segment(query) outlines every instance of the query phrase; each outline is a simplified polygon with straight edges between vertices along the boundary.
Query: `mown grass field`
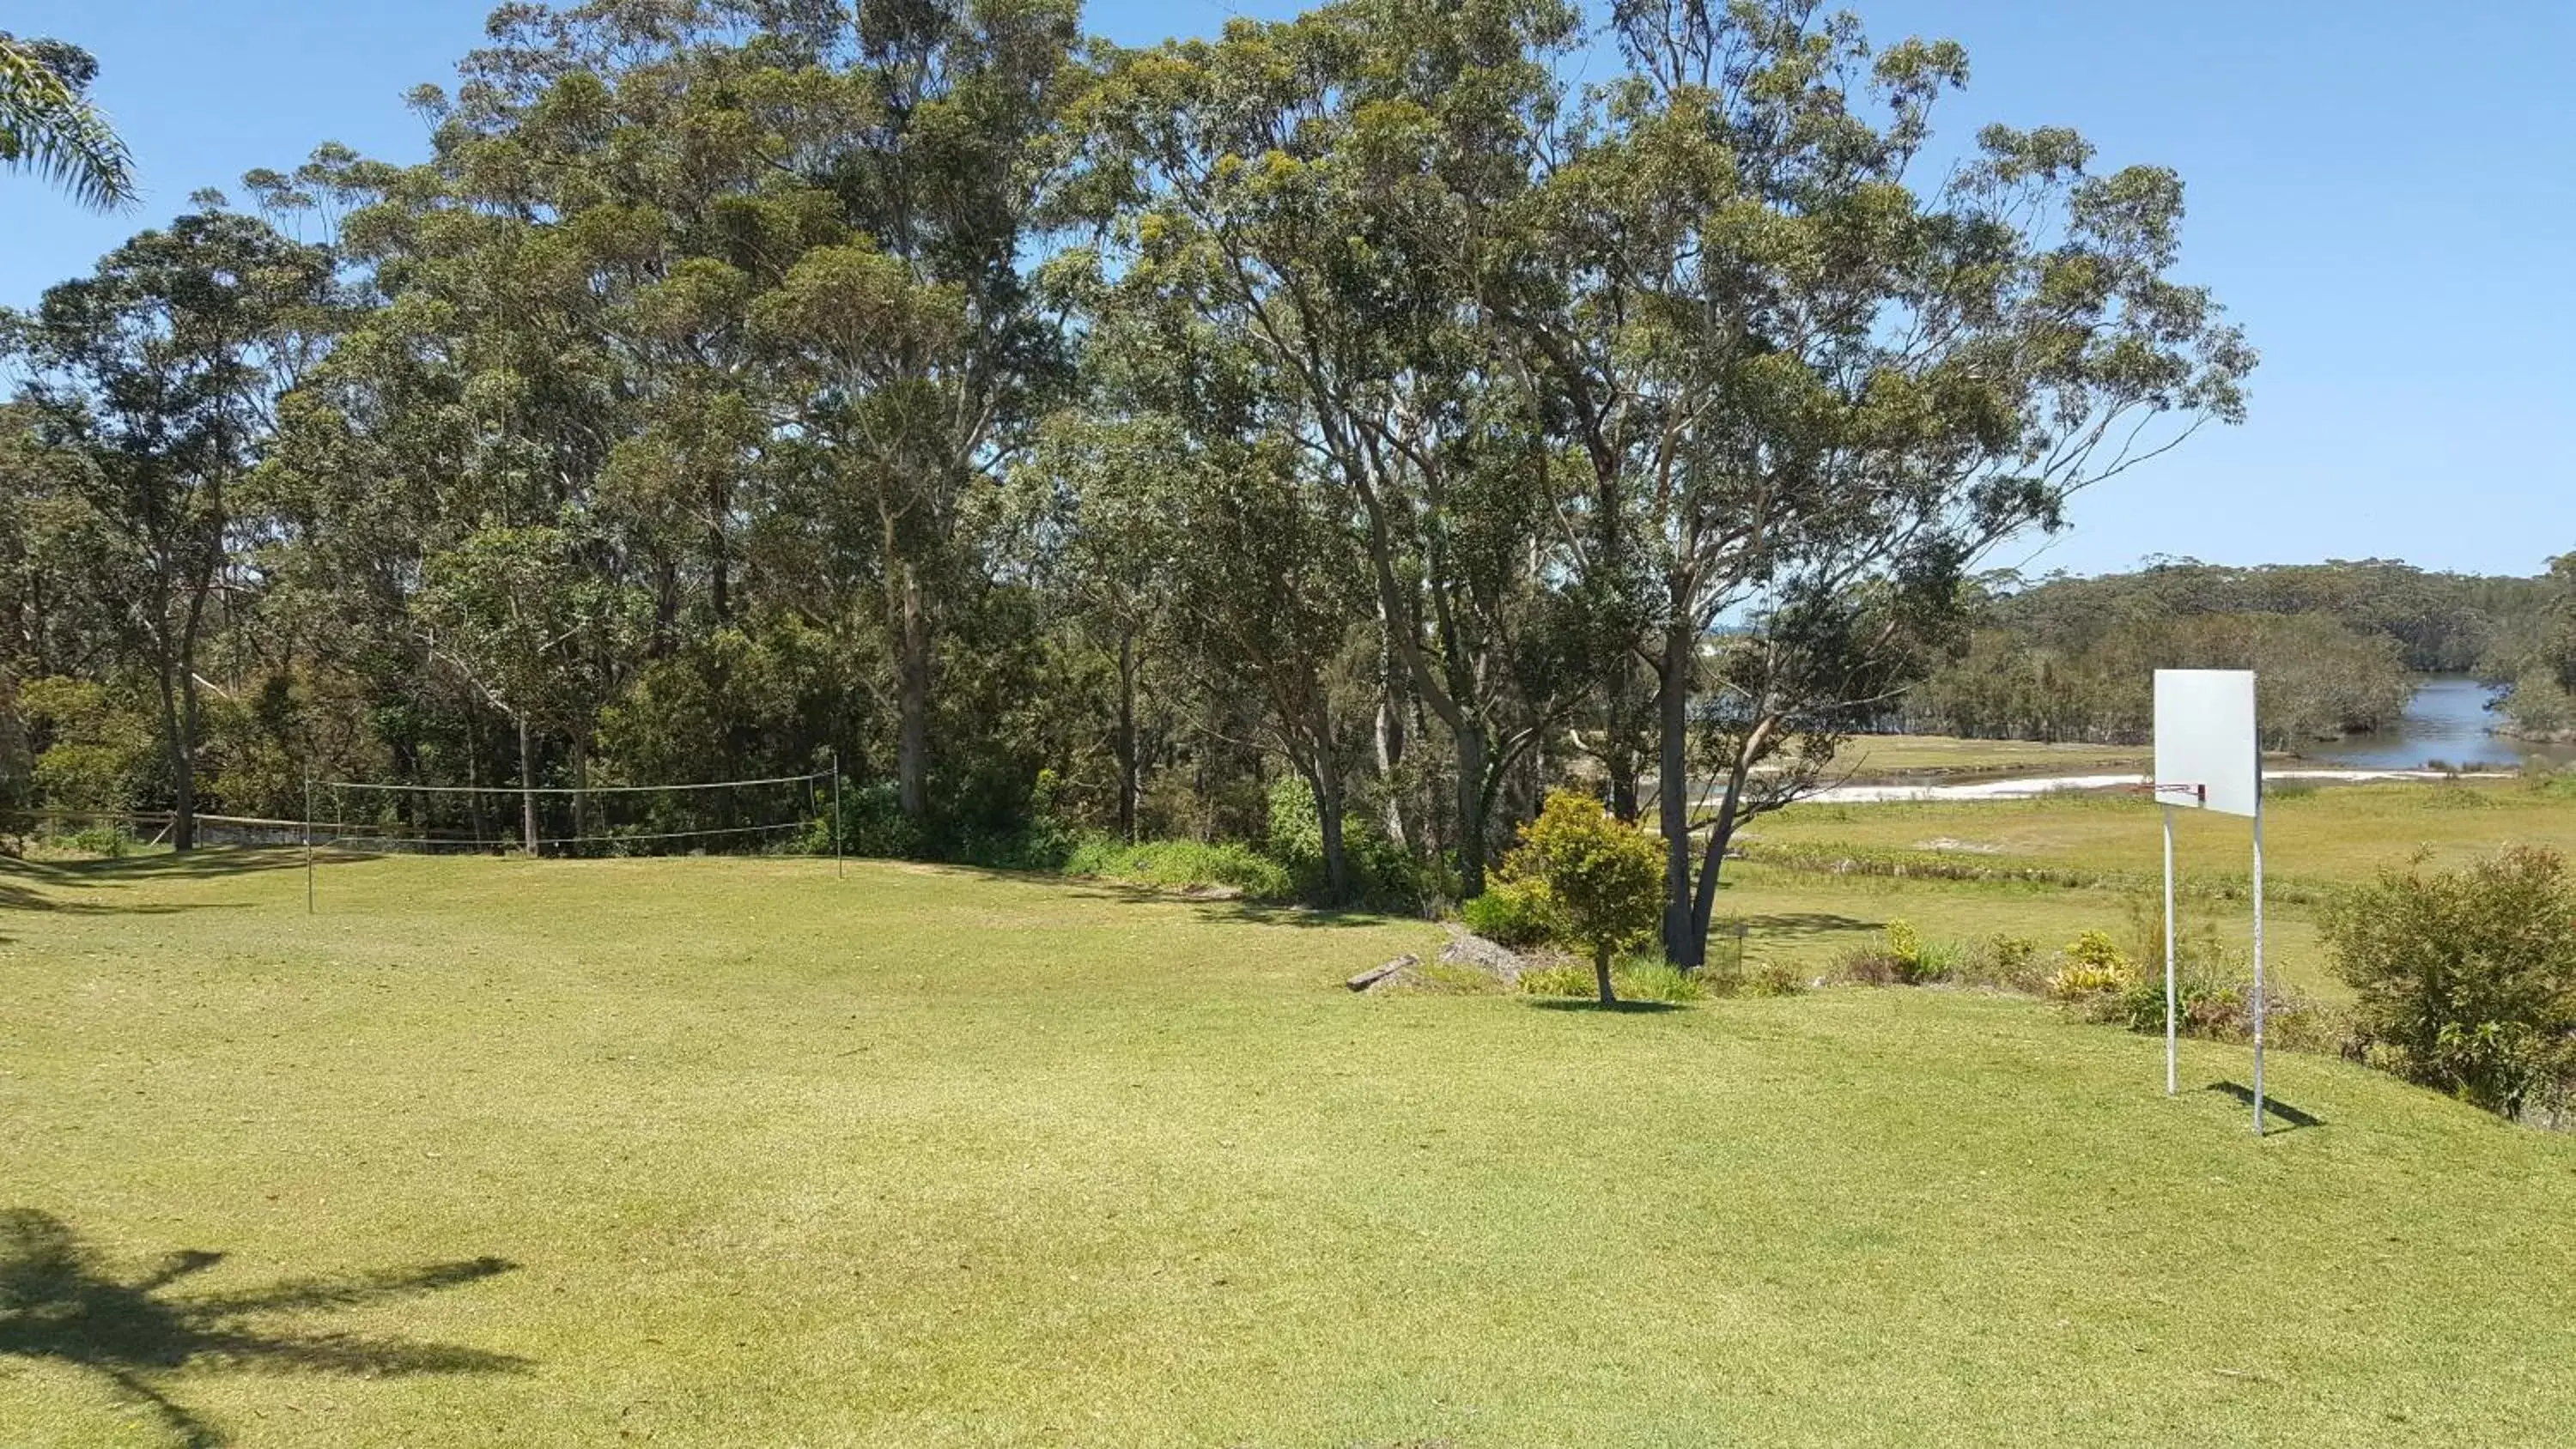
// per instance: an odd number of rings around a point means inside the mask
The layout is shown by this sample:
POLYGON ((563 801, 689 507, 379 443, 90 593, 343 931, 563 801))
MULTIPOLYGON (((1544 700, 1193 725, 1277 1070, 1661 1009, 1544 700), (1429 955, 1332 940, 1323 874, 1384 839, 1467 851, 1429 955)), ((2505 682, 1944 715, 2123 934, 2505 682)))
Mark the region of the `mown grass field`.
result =
MULTIPOLYGON (((1932 935, 1966 941, 2004 931, 2056 945, 2091 926, 2128 938, 2140 912, 2160 910, 2161 837, 2153 805, 2126 793, 2069 793, 2029 800, 1800 806, 1760 820, 1747 831, 1750 849, 1790 852, 1812 866, 1850 860, 1854 873, 1731 862, 1726 907, 1752 921, 1752 941, 1771 937, 1774 955, 1818 964, 1898 917, 1932 935), (1922 878, 1945 873, 2010 872, 2026 868, 2073 872, 2077 886, 1922 878)), ((2335 891, 2420 857, 2431 869, 2455 866, 2509 844, 2539 844, 2576 853, 2576 797, 2516 780, 2289 787, 2267 801, 2268 962, 2279 981, 2328 998, 2344 994, 2318 941, 2321 909, 2335 891)), ((2223 947, 2242 955, 2250 939, 2250 823, 2240 818, 2177 810, 2177 859, 2186 887, 2186 929, 2212 932, 2223 947)))
POLYGON ((180 1444, 1319 1445, 2561 1443, 2576 1414, 2576 1143, 2523 1130, 2337 1060, 2276 1054, 2273 1091, 2320 1125, 2248 1137, 2239 1049, 2186 1042, 2182 1097, 2160 1095, 2157 1045, 2024 1001, 1953 992, 1850 989, 1607 1015, 1510 997, 1353 998, 1342 975, 1437 938, 1431 927, 1151 899, 1106 888, 920 867, 715 859, 582 863, 392 859, 330 867, 314 918, 281 857, 206 856, 9 872, 0 900, 0 1439, 14 1446, 180 1444))

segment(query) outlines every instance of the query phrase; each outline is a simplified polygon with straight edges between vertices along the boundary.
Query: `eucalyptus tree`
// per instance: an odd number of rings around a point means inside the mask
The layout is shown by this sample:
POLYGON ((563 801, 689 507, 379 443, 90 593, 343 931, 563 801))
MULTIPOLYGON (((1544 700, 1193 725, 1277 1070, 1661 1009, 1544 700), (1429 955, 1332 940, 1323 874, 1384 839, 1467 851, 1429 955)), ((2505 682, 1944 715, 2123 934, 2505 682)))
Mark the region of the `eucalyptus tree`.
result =
POLYGON ((1549 641, 1549 560, 1529 546, 1548 514, 1552 448, 1529 396, 1498 361, 1469 267, 1528 184, 1533 136, 1555 100, 1549 63, 1577 38, 1573 11, 1547 2, 1428 6, 1397 0, 1344 0, 1285 23, 1234 22, 1218 42, 1180 42, 1116 56, 1079 123, 1097 147, 1099 194, 1116 198, 1128 215, 1104 270, 1118 278, 1109 307, 1175 310, 1256 349, 1273 409, 1339 494, 1361 540, 1368 586, 1407 687, 1439 719, 1456 747, 1455 816, 1464 889, 1480 890, 1496 797, 1515 760, 1539 741, 1567 703, 1549 641))
POLYGON ((78 565, 77 594, 100 612, 124 658, 147 674, 156 699, 173 803, 172 843, 182 851, 194 845, 201 729, 199 651, 214 621, 218 590, 254 531, 239 491, 271 437, 275 399, 312 360, 340 315, 333 263, 324 250, 290 241, 256 218, 195 212, 134 238, 101 260, 94 275, 50 288, 34 312, 6 318, 7 338, 31 374, 22 398, 66 506, 50 518, 78 565))
POLYGON ((917 4, 864 4, 847 16, 808 12, 798 33, 818 64, 856 93, 851 121, 795 163, 833 197, 848 236, 806 252, 754 306, 751 321, 788 397, 787 424, 806 445, 826 506, 871 522, 897 705, 896 773, 901 810, 918 823, 927 815, 939 643, 953 608, 993 566, 978 530, 991 519, 1003 476, 1030 445, 1037 420, 1069 369, 1061 323, 1040 305, 1026 262, 1046 244, 1065 161, 1058 120, 1083 79, 1072 0, 934 0, 917 4))
POLYGON ((1550 419, 1577 444, 1590 476, 1559 531, 1582 573, 1642 583, 1642 659, 1655 674, 1659 819, 1667 850, 1665 950, 1678 963, 1701 960, 1724 850, 1741 822, 1811 781, 1854 715, 1882 701, 1952 635, 1964 572, 2002 538, 2058 525, 2065 497, 2173 446, 2207 419, 2236 420, 2252 355, 2205 291, 2171 281, 2183 208, 2180 179, 2157 166, 2095 174, 2092 149, 2070 130, 1988 127, 1942 177, 1918 181, 1936 99, 1966 82, 1966 57, 1954 43, 1910 41, 1874 51, 1854 21, 1808 0, 1621 0, 1611 21, 1629 73, 1590 91, 1551 151, 1528 211, 1545 244, 1495 258, 1486 282, 1550 419), (1693 776, 1714 783, 1714 803, 1693 798, 1693 776))

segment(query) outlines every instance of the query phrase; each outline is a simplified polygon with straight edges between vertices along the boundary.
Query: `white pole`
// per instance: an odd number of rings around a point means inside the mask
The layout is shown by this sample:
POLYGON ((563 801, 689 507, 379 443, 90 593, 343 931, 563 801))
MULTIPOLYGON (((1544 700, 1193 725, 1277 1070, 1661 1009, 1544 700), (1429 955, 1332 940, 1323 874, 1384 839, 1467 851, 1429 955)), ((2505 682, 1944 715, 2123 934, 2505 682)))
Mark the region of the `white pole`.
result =
POLYGON ((2174 839, 2172 806, 2160 802, 2163 830, 2164 927, 2167 1092, 2170 1097, 2178 1092, 2177 1040, 2176 905, 2176 885, 2174 867, 2174 839))
POLYGON ((2258 1138, 2264 1134, 2264 1053, 2266 1002, 2264 947, 2263 815, 2260 767, 2258 762, 2253 834, 2253 985, 2254 999, 2252 1015, 2253 1043, 2253 1131, 2258 1138))

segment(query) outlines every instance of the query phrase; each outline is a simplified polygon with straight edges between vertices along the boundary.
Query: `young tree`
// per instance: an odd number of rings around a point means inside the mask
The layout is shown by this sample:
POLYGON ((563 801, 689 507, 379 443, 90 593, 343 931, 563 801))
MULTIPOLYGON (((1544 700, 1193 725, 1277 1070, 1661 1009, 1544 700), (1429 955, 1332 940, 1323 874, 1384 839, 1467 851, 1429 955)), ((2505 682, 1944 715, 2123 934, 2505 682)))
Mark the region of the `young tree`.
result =
POLYGON ((241 544, 238 486, 258 459, 273 426, 273 401, 307 363, 336 316, 333 262, 326 251, 290 241, 258 220, 224 213, 195 213, 138 236, 102 260, 94 276, 49 288, 34 314, 8 317, 7 334, 34 374, 24 397, 74 508, 57 521, 79 543, 89 599, 112 621, 127 658, 146 672, 159 699, 172 802, 172 843, 182 851, 194 846, 201 725, 199 659, 217 589, 241 544))
POLYGON ((1595 970, 1599 1002, 1616 1003, 1610 964, 1616 954, 1654 939, 1664 894, 1663 864, 1654 840, 1612 816, 1597 800, 1569 791, 1551 792, 1538 815, 1521 829, 1518 847, 1506 861, 1505 875, 1538 886, 1561 943, 1589 954, 1595 970))

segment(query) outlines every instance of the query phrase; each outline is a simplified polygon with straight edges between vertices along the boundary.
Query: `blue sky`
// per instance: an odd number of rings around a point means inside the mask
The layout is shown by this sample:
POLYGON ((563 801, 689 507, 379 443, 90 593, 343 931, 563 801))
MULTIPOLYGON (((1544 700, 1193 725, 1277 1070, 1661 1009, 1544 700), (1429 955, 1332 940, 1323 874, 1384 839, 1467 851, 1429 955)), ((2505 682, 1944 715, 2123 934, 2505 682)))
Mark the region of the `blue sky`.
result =
MULTIPOLYGON (((2099 145, 2106 166, 2146 160, 2177 166, 2190 188, 2184 275, 2215 288, 2264 354, 2247 426, 2206 432, 2178 451, 2078 501, 2071 535, 2000 561, 2094 573, 2163 552, 2237 563, 2379 556, 2478 572, 2529 572, 2576 544, 2576 465, 2566 437, 2576 394, 2576 110, 2561 69, 2576 40, 2576 5, 2564 0, 2489 0, 2451 8, 2384 0, 2086 0, 1852 0, 1875 36, 1950 35, 1970 49, 1973 83, 1945 112, 1957 134, 1988 121, 2073 124, 2099 145)), ((0 176, 0 304, 24 306, 137 228, 173 214, 197 186, 230 188, 252 166, 289 167, 325 138, 396 160, 425 153, 425 132, 399 99, 412 83, 449 80, 454 59, 481 38, 483 0, 352 5, 343 0, 17 0, 0 23, 20 35, 55 35, 91 48, 104 67, 97 92, 133 145, 149 195, 139 215, 93 218, 23 176, 0 176)), ((1216 28, 1237 6, 1107 0, 1094 6, 1089 28, 1127 42, 1216 28)), ((1252 0, 1243 11, 1276 16, 1293 7, 1252 0)))

